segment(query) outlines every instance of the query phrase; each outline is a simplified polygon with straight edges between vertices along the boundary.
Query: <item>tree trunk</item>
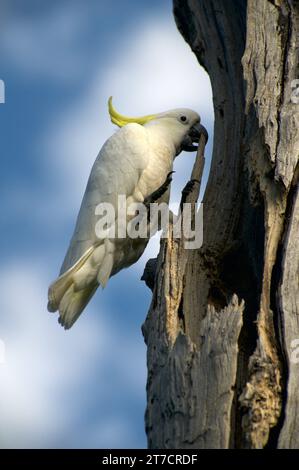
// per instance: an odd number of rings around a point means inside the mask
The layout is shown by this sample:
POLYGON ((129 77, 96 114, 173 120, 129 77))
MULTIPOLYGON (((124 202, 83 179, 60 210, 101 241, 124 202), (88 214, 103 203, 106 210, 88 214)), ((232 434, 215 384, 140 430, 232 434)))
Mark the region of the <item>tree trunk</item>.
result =
POLYGON ((180 239, 175 239, 171 233, 161 243, 151 305, 143 330, 148 350, 147 358, 148 368, 146 427, 149 448, 261 448, 267 447, 299 448, 299 366, 298 362, 299 334, 299 300, 298 295, 299 239, 298 164, 299 142, 299 102, 294 91, 294 80, 299 78, 299 1, 290 0, 174 0, 174 13, 178 28, 210 76, 213 92, 215 116, 213 157, 209 179, 203 201, 203 246, 196 250, 185 250, 180 239))

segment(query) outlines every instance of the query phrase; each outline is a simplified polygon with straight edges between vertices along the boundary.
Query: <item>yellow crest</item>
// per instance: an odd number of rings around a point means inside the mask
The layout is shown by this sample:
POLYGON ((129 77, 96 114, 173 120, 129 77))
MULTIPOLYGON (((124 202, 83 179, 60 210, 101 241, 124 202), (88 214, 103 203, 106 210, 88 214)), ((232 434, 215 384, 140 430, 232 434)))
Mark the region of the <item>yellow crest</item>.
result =
POLYGON ((112 103, 112 96, 111 96, 108 101, 108 107, 109 113, 112 123, 116 124, 117 126, 122 127, 129 123, 137 123, 142 125, 148 122, 156 117, 156 115, 150 115, 139 117, 129 117, 122 115, 116 111, 112 103))

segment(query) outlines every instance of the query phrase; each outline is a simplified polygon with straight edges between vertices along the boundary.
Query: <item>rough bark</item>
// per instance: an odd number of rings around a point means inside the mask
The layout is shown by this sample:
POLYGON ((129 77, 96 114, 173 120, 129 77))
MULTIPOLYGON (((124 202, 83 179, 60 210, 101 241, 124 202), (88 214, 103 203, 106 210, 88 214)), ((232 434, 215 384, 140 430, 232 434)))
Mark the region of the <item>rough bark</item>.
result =
POLYGON ((149 447, 154 448, 261 448, 266 447, 299 448, 299 365, 292 359, 294 340, 299 339, 299 300, 298 296, 299 246, 298 160, 299 148, 299 105, 291 99, 292 80, 299 78, 299 2, 287 0, 174 0, 174 13, 178 28, 211 78, 215 115, 213 156, 209 179, 204 197, 204 230, 202 247, 197 250, 185 250, 180 240, 175 239, 170 231, 167 239, 161 241, 151 307, 143 329, 148 349, 148 369, 146 425, 149 447))

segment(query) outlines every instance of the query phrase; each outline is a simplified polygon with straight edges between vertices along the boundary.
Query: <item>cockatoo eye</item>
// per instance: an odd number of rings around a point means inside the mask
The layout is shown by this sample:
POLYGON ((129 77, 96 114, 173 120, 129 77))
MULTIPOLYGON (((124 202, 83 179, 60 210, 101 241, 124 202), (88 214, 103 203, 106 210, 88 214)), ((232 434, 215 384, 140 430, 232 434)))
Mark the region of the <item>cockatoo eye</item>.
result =
POLYGON ((181 115, 183 116, 180 116, 180 121, 186 123, 187 121, 187 117, 185 115, 181 115))

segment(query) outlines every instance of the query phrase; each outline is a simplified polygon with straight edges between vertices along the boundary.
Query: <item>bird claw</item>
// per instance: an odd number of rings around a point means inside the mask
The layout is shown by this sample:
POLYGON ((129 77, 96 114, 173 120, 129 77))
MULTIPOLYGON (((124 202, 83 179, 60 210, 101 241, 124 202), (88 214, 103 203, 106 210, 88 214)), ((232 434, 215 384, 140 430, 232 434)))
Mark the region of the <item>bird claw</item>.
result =
POLYGON ((169 186, 172 181, 172 174, 176 172, 174 171, 172 171, 168 173, 166 178, 163 184, 162 184, 160 188, 159 188, 146 198, 144 200, 144 204, 148 209, 150 204, 155 202, 168 190, 169 186))
POLYGON ((185 196, 186 196, 191 193, 194 188, 195 183, 201 184, 199 183, 201 182, 197 179, 192 179, 188 181, 186 185, 182 191, 182 195, 185 196))
POLYGON ((193 191, 195 183, 201 184, 199 183, 201 182, 197 179, 192 179, 188 181, 186 185, 182 191, 182 196, 181 203, 180 205, 182 209, 182 204, 186 202, 186 199, 189 194, 193 191))
POLYGON ((167 182, 170 184, 170 183, 172 180, 172 174, 176 172, 174 170, 168 173, 165 181, 164 184, 167 182))

